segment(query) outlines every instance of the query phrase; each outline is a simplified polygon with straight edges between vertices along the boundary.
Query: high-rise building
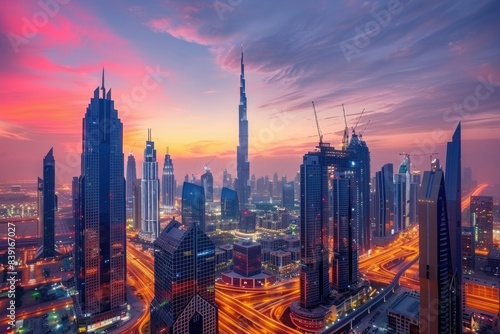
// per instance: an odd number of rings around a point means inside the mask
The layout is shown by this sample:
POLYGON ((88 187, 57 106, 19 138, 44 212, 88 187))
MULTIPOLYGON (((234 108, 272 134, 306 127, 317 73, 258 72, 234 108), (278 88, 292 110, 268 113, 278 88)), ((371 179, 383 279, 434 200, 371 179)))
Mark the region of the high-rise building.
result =
POLYGON ((477 233, 477 241, 476 248, 489 251, 493 249, 493 197, 487 196, 471 196, 470 201, 471 226, 475 226, 477 233))
POLYGON ((205 194, 205 198, 206 202, 213 202, 214 185, 213 184, 213 176, 209 168, 207 167, 206 166, 205 172, 201 177, 201 185, 203 186, 205 194))
POLYGON ((230 219, 237 220, 239 216, 239 205, 237 192, 233 190, 223 186, 221 194, 221 220, 230 219))
POLYGON ((37 220, 38 218, 37 225, 37 236, 40 240, 41 239, 43 235, 43 181, 44 180, 39 177, 37 179, 37 220))
POLYGON ((205 232, 206 227, 205 206, 205 199, 204 188, 196 184, 184 182, 182 192, 181 206, 181 210, 182 220, 184 225, 190 224, 194 224, 199 225, 201 231, 205 232))
POLYGON ((393 172, 393 164, 387 164, 382 167, 381 171, 376 172, 375 183, 375 192, 374 197, 375 201, 374 205, 375 215, 375 237, 385 237, 395 234, 394 218, 394 214, 393 210, 394 206, 394 195, 393 172))
MULTIPOLYGON (((164 334, 185 333, 201 333, 214 334, 218 333, 218 308, 215 302, 215 245, 201 229, 199 224, 190 220, 191 217, 183 216, 183 225, 173 219, 154 242, 154 277, 154 298, 151 303, 150 314, 151 318, 150 327, 152 333, 164 334)), ((182 195, 191 195, 188 191, 182 195)))
POLYGON ((452 137, 452 141, 447 143, 445 180, 447 209, 448 213, 450 237, 451 253, 451 266, 450 279, 451 285, 449 288, 451 299, 450 311, 451 321, 450 332, 455 334, 462 333, 462 317, 464 309, 462 294, 462 249, 461 245, 462 235, 462 226, 461 222, 462 214, 461 205, 462 201, 461 180, 461 124, 459 122, 452 137))
POLYGON ((332 287, 336 290, 341 292, 349 290, 349 288, 356 286, 358 282, 358 251, 356 227, 355 223, 352 218, 352 211, 355 185, 354 185, 355 179, 345 172, 336 173, 333 182, 332 206, 333 212, 333 245, 332 282, 332 287))
POLYGON ((462 227, 462 261, 463 271, 468 272, 474 271, 475 265, 475 243, 476 245, 475 238, 475 226, 471 227, 462 227))
POLYGON ((371 248, 371 238, 372 234, 370 220, 370 153, 367 144, 362 138, 361 134, 358 135, 353 128, 353 131, 347 149, 349 153, 349 164, 348 169, 354 172, 352 177, 355 179, 353 212, 355 213, 353 217, 357 232, 356 238, 358 245, 360 254, 365 254, 371 248))
POLYGON ((410 155, 406 155, 400 166, 397 174, 394 174, 394 223, 398 231, 402 231, 410 227, 410 193, 411 185, 410 162, 410 155))
POLYGON ((55 160, 53 154, 53 148, 51 148, 43 160, 43 171, 42 194, 42 201, 43 215, 41 220, 42 234, 41 246, 37 252, 36 258, 53 258, 56 254, 55 231, 55 214, 57 203, 57 197, 55 191, 55 160))
POLYGON ((239 226, 238 228, 240 232, 245 233, 255 233, 256 229, 256 213, 251 211, 247 209, 244 209, 240 211, 239 222, 239 226))
POLYGON ((175 206, 175 195, 176 183, 174 175, 174 169, 173 162, 169 153, 168 148, 165 157, 162 178, 162 204, 167 207, 171 208, 175 206))
POLYGON ((420 171, 413 171, 411 177, 410 188, 409 207, 410 225, 414 225, 418 224, 418 195, 420 187, 420 180, 421 178, 420 171))
POLYGON ((451 333, 452 321, 451 311, 452 297, 450 293, 451 279, 451 238, 447 207, 444 175, 442 170, 424 172, 423 181, 419 196, 419 249, 420 257, 419 268, 420 290, 420 332, 430 334, 451 333))
POLYGON ((248 158, 248 129, 247 106, 247 100, 245 88, 244 66, 243 57, 243 51, 242 49, 241 57, 240 93, 239 112, 238 120, 239 124, 239 144, 237 147, 237 178, 235 181, 235 190, 237 191, 240 204, 240 208, 242 208, 248 203, 250 196, 250 187, 249 183, 250 171, 250 164, 248 158))
POLYGON ((467 166, 464 169, 463 185, 463 189, 465 193, 466 193, 470 192, 473 188, 472 171, 471 167, 467 166))
POLYGON ((159 208, 160 194, 158 174, 158 163, 156 157, 156 151, 151 136, 151 129, 148 129, 148 138, 144 152, 144 156, 142 172, 141 195, 141 230, 139 235, 142 239, 153 242, 157 238, 160 232, 160 224, 159 219, 160 212, 159 208))
POLYGON ((294 193, 294 183, 295 182, 291 181, 287 183, 283 183, 282 190, 282 206, 285 208, 290 209, 294 209, 295 204, 294 203, 295 194, 294 193))
POLYGON ((237 242, 233 244, 233 254, 234 272, 245 277, 253 276, 261 273, 262 257, 261 253, 262 247, 260 243, 256 243, 249 240, 237 242))
POLYGON ((142 179, 136 179, 134 183, 133 184, 133 223, 132 225, 134 230, 140 230, 141 226, 142 217, 141 204, 142 199, 141 192, 142 183, 142 179))
POLYGON ((133 196, 133 191, 134 183, 137 178, 136 171, 136 163, 135 158, 132 153, 133 152, 130 152, 127 160, 126 183, 126 196, 127 202, 128 204, 130 200, 133 196))
POLYGON ((114 107, 114 102, 111 98, 111 89, 106 94, 103 71, 102 89, 102 99, 99 95, 99 87, 96 88, 88 106, 83 121, 82 152, 79 199, 80 216, 75 225, 75 270, 77 301, 75 306, 77 317, 78 331, 88 331, 97 330, 101 326, 112 325, 126 316, 127 307, 126 288, 126 236, 124 159, 123 148, 123 126, 114 107))

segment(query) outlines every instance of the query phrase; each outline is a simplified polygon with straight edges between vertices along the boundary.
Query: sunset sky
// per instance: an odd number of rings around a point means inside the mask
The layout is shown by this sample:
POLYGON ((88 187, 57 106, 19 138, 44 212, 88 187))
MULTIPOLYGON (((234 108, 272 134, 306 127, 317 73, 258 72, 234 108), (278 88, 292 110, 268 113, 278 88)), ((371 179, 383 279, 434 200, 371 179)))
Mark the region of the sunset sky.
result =
POLYGON ((344 126, 341 103, 345 105, 349 127, 355 126, 361 111, 366 109, 356 128, 359 133, 370 122, 363 134, 372 155, 372 174, 388 161, 399 165, 401 151, 414 154, 414 169, 428 169, 428 157, 417 155, 438 152, 441 162, 445 161, 445 146, 458 122, 462 122, 463 166, 472 166, 475 179, 499 183, 500 149, 500 1, 494 1, 321 1, 253 1, 247 0, 197 1, 94 1, 0 1, 0 182, 35 181, 42 173, 42 159, 53 145, 59 181, 66 182, 80 173, 82 119, 94 89, 101 84, 101 70, 105 68, 105 87, 110 89, 124 126, 124 159, 132 149, 138 163, 138 176, 148 129, 152 129, 161 169, 166 148, 170 147, 177 180, 182 180, 185 174, 203 174, 203 165, 216 156, 210 165, 216 182, 220 184, 222 171, 226 167, 235 177, 239 92, 239 62, 241 44, 244 51, 248 105, 251 174, 272 176, 275 171, 293 178, 305 153, 317 144, 318 138, 311 102, 315 102, 324 140, 339 147, 344 126))

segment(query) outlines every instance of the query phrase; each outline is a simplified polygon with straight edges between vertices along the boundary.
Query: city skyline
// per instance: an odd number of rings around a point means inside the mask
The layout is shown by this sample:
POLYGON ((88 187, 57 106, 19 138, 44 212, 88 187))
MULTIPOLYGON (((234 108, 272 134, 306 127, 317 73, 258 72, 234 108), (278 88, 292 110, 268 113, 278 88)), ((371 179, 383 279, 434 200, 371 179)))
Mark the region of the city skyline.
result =
MULTIPOLYGON (((310 101, 316 100, 320 125, 326 140, 339 148, 344 127, 340 104, 346 105, 348 127, 354 126, 362 109, 366 110, 357 127, 361 131, 370 120, 364 134, 372 153, 372 172, 388 162, 400 163, 399 152, 437 153, 444 158, 446 136, 460 119, 463 123, 463 166, 469 166, 486 181, 497 180, 494 167, 497 163, 481 164, 479 157, 500 144, 500 137, 494 130, 498 127, 499 81, 498 47, 494 42, 496 3, 433 5, 433 13, 442 13, 448 19, 439 21, 427 15, 431 5, 403 4, 376 36, 360 39, 359 53, 348 57, 341 47, 354 45, 357 29, 377 20, 377 14, 388 9, 382 4, 303 4, 292 1, 286 11, 277 11, 272 2, 255 6, 242 2, 221 13, 211 4, 202 4, 195 1, 188 6, 179 2, 153 3, 143 7, 127 4, 117 11, 104 11, 111 4, 60 4, 33 33, 26 26, 38 12, 46 13, 41 6, 23 3, 1 4, 2 64, 5 79, 0 84, 4 106, 1 113, 0 141, 5 158, 0 164, 1 182, 37 179, 36 163, 51 145, 58 154, 59 182, 68 183, 79 171, 80 146, 78 132, 79 107, 95 84, 103 66, 107 68, 109 82, 117 93, 116 106, 123 114, 125 152, 137 151, 144 130, 152 126, 158 148, 169 146, 178 171, 177 182, 185 174, 202 174, 204 165, 210 156, 219 156, 211 165, 215 183, 220 185, 223 169, 236 176, 235 157, 237 141, 236 115, 240 46, 244 44, 249 114, 249 158, 255 175, 273 175, 276 162, 283 162, 279 172, 290 177, 298 171, 301 153, 318 142, 310 101), (130 103, 121 97, 133 93, 141 98, 130 103), (261 14, 267 21, 269 26, 255 27, 261 14), (21 159, 27 162, 14 170, 8 166, 21 159), (467 109, 453 109, 454 104, 466 104, 467 109), (104 43, 113 45, 113 54, 103 47, 104 43), (340 10, 344 13, 342 18, 332 14, 340 10)), ((421 157, 411 161, 420 171, 427 170, 427 158, 421 157)), ((139 165, 143 159, 135 153, 139 165)))

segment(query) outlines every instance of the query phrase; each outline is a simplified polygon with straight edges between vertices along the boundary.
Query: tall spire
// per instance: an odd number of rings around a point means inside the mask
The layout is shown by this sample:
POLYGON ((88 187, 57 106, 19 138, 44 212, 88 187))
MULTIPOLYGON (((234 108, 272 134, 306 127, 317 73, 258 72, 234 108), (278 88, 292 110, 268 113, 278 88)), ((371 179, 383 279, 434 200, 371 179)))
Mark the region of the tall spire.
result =
POLYGON ((241 77, 244 78, 244 61, 243 48, 243 44, 241 44, 241 77))
POLYGON ((102 84, 101 89, 103 92, 103 99, 105 99, 106 98, 105 93, 104 77, 104 68, 103 66, 102 75, 102 84))

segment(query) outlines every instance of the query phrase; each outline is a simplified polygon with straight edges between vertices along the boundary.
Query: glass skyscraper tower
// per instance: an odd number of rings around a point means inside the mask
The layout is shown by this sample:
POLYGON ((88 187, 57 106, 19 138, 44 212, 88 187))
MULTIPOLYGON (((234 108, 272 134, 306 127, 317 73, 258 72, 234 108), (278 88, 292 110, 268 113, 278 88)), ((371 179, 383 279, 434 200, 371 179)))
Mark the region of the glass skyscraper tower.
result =
POLYGON ((160 194, 158 174, 158 163, 156 159, 156 151, 154 147, 154 143, 151 138, 151 131, 149 128, 148 133, 148 138, 144 152, 144 158, 142 171, 141 194, 141 231, 139 236, 143 239, 149 241, 154 241, 158 236, 160 231, 159 214, 160 194))
POLYGON ((182 195, 181 211, 183 224, 188 225, 186 224, 193 225, 191 224, 199 225, 201 231, 205 232, 205 196, 203 187, 189 182, 184 182, 183 186, 182 195))
POLYGON ((165 157, 163 170, 162 181, 162 204, 167 207, 173 208, 175 204, 175 192, 176 184, 174 174, 174 169, 173 162, 169 153, 168 148, 165 157))
POLYGON ((239 144, 237 148, 237 178, 235 181, 235 190, 237 191, 241 210, 248 202, 251 191, 249 183, 250 173, 250 164, 248 160, 248 130, 247 107, 247 101, 245 89, 244 64, 243 59, 243 50, 241 53, 241 64, 240 87, 239 118, 238 117, 239 127, 239 144))
POLYGON ((79 330, 93 330, 105 321, 109 325, 125 316, 127 307, 126 288, 125 189, 123 143, 123 127, 111 96, 111 89, 106 93, 104 85, 104 70, 101 91, 102 89, 102 99, 99 95, 99 87, 95 89, 94 94, 87 108, 83 123, 81 166, 81 175, 79 181, 78 201, 80 214, 75 225, 75 272, 77 296, 76 310, 79 330))

